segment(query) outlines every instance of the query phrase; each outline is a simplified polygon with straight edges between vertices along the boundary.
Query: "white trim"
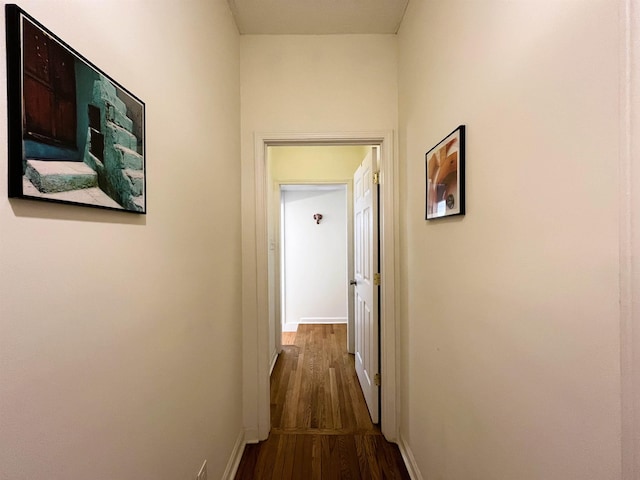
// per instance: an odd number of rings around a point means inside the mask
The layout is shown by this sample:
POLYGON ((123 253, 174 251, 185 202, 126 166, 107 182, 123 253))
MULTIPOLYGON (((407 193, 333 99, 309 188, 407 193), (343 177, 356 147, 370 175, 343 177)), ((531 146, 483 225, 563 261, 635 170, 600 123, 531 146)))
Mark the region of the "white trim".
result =
POLYGON ((272 373, 276 363, 279 356, 279 354, 276 350, 272 356, 272 358, 270 364, 269 375, 271 376, 272 373))
MULTIPOLYGON (((393 131, 379 132, 329 133, 255 133, 254 138, 254 151, 255 265, 251 258, 243 258, 248 263, 242 267, 245 272, 255 272, 255 279, 246 279, 255 289, 255 295, 244 299, 245 304, 243 324, 247 330, 243 359, 245 363, 243 384, 246 396, 257 386, 256 401, 245 401, 244 406, 246 437, 256 440, 266 439, 270 429, 268 330, 268 279, 267 250, 268 246, 266 197, 268 176, 266 150, 268 146, 281 145, 381 145, 381 270, 382 276, 381 299, 381 373, 382 387, 381 410, 381 430, 388 441, 397 441, 399 413, 399 389, 397 385, 399 362, 397 358, 399 336, 396 334, 398 317, 395 287, 399 271, 399 244, 398 171, 393 131), (254 338, 250 332, 257 332, 255 348, 249 340, 254 338), (255 297, 255 306, 250 304, 255 297)), ((251 238, 246 238, 247 249, 253 243, 251 238)), ((245 231, 249 236, 253 231, 245 231)))
POLYGON ((301 317, 298 324, 346 324, 348 319, 345 317, 301 317))
POLYGON ((246 428, 245 426, 244 435, 244 443, 247 444, 256 444, 260 442, 257 428, 246 428))
POLYGON ((282 332, 286 332, 290 333, 297 332, 298 324, 299 323, 288 322, 290 323, 284 323, 282 326, 282 332))
POLYGON ((267 144, 261 136, 256 135, 254 143, 255 179, 255 219, 256 237, 255 241, 256 257, 256 311, 254 327, 257 333, 257 362, 255 371, 257 375, 255 382, 257 386, 257 424, 258 440, 265 440, 268 436, 270 429, 270 397, 268 363, 265 363, 269 342, 268 315, 269 311, 268 300, 268 274, 267 251, 268 247, 267 182, 268 176, 266 148, 267 144))
POLYGON ((413 480, 423 480, 423 477, 416 463, 413 453, 411 449, 402 435, 399 435, 399 439, 398 446, 406 467, 410 477, 413 480))
POLYGON ((271 373, 275 364, 275 359, 282 350, 282 320, 283 316, 282 305, 284 305, 284 299, 280 284, 277 280, 280 276, 284 259, 281 255, 281 250, 279 246, 281 242, 281 192, 274 184, 269 171, 267 171, 268 179, 268 184, 272 187, 267 192, 268 198, 266 199, 267 205, 273 208, 268 210, 267 227, 269 245, 268 256, 268 263, 273 269, 269 278, 269 282, 273 282, 272 288, 268 293, 270 301, 273 301, 273 305, 269 305, 269 332, 273 332, 275 337, 273 340, 273 349, 271 353, 273 363, 270 370, 271 373))
POLYGON ((640 223, 637 218, 640 213, 640 181, 634 163, 640 153, 640 144, 638 135, 634 133, 640 124, 640 98, 636 92, 640 85, 640 63, 637 59, 640 53, 638 33, 640 24, 640 13, 637 0, 622 0, 620 4, 620 155, 619 163, 620 179, 620 326, 621 358, 621 411, 622 447, 621 456, 622 480, 635 480, 640 478, 640 382, 637 377, 640 370, 640 294, 637 283, 640 278, 638 236, 640 232, 640 223))
POLYGON ((230 457, 224 472, 222 476, 222 480, 233 480, 237 472, 242 456, 244 452, 244 448, 246 444, 244 440, 244 433, 245 432, 241 431, 238 436, 230 457))
POLYGON ((381 377, 382 386, 381 395, 381 430, 387 440, 397 442, 399 433, 400 403, 399 371, 400 363, 398 356, 400 351, 399 318, 399 304, 396 300, 397 280, 400 270, 399 261, 400 257, 399 240, 399 169, 393 136, 391 131, 381 145, 380 159, 381 163, 380 174, 381 193, 379 200, 382 207, 379 213, 381 255, 379 268, 381 273, 381 313, 382 319, 380 331, 381 377))

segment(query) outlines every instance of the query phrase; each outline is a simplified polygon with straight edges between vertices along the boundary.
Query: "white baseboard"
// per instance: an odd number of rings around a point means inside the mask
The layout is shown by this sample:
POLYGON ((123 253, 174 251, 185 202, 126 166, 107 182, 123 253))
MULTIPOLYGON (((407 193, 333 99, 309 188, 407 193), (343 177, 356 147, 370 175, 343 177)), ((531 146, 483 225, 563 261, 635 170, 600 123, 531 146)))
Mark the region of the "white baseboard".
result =
POLYGON ((244 432, 244 444, 256 444, 260 442, 259 438, 259 434, 257 429, 246 429, 244 432))
POLYGON ((222 477, 222 480, 233 480, 236 474, 244 451, 245 443, 245 431, 240 431, 225 470, 222 477))
POLYGON ((347 324, 348 321, 346 317, 301 317, 298 322, 288 322, 282 324, 282 332, 297 332, 298 325, 303 324, 347 324))
POLYGON ((299 324, 347 324, 347 317, 300 317, 299 324))
POLYGON ((413 480, 423 480, 421 473, 416 463, 411 449, 404 439, 404 438, 400 433, 398 440, 398 446, 399 448, 410 477, 413 480))
POLYGON ((279 355, 277 351, 274 351, 272 355, 272 359, 271 360, 270 365, 269 376, 272 373, 279 355))

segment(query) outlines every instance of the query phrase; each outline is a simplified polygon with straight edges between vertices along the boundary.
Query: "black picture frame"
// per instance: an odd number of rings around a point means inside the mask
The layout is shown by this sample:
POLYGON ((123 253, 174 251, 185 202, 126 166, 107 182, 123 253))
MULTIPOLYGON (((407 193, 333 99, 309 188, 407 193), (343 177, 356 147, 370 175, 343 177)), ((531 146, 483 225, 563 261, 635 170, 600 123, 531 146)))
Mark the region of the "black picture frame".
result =
POLYGON ((465 125, 460 125, 425 154, 426 182, 426 207, 425 220, 431 220, 465 214, 465 125))
POLYGON ((7 65, 8 129, 8 197, 69 204, 143 214, 147 213, 146 192, 145 104, 138 98, 15 4, 6 4, 5 9, 7 65))

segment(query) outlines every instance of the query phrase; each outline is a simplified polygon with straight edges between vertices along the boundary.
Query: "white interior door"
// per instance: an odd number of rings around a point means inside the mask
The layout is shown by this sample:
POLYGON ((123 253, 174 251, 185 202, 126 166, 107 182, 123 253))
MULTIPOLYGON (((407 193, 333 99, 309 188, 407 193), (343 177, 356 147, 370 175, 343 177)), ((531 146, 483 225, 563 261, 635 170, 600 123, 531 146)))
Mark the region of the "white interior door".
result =
POLYGON ((373 423, 379 423, 379 388, 376 384, 376 377, 379 368, 378 339, 378 294, 379 288, 374 281, 374 277, 378 270, 378 212, 377 187, 374 183, 374 153, 372 148, 354 174, 354 280, 350 283, 354 284, 355 342, 355 367, 373 423))

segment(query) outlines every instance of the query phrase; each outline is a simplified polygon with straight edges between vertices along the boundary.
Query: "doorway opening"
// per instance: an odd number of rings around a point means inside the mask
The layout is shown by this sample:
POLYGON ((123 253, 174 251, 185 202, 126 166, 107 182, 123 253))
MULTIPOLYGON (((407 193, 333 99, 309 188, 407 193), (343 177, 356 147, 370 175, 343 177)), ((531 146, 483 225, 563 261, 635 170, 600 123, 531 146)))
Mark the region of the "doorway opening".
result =
MULTIPOLYGON (((379 146, 348 145, 344 146, 276 146, 267 148, 268 176, 276 197, 267 208, 273 213, 269 228, 270 258, 270 301, 275 318, 270 320, 270 324, 279 324, 282 330, 283 346, 300 324, 347 324, 347 341, 342 348, 353 356, 357 377, 373 424, 379 424, 379 321, 380 317, 378 299, 379 287, 373 279, 378 272, 378 212, 376 176, 379 162, 379 146)), ((269 334, 274 336, 272 372, 280 350, 277 328, 273 325, 269 334)))
POLYGON ((278 328, 285 332, 300 322, 348 323, 348 352, 354 353, 353 293, 348 286, 348 281, 353 278, 353 175, 371 147, 364 145, 274 145, 266 148, 268 194, 269 296, 269 311, 270 337, 276 338, 268 347, 272 367, 280 349, 278 328), (286 265, 287 259, 283 252, 287 247, 283 231, 287 226, 293 229, 292 235, 306 235, 301 244, 288 243, 290 247, 305 250, 289 262, 290 272, 297 276, 299 287, 295 293, 304 297, 315 296, 305 300, 288 296, 286 287, 282 286, 287 277, 286 265), (329 275, 315 282, 312 268, 329 275), (295 200, 291 209, 283 211, 283 202, 286 198, 295 200), (303 287, 320 284, 322 292, 312 292, 303 287), (293 300, 299 300, 301 308, 288 308, 293 300), (317 222, 313 217, 325 213, 324 217, 317 222), (323 297, 325 304, 320 304, 316 297, 323 297), (283 220, 287 215, 291 217, 287 225, 283 220), (317 210, 301 211, 312 206, 317 210), (305 271, 299 271, 305 267, 310 267, 305 271), (329 279, 336 283, 331 286, 329 279), (344 274, 342 281, 339 277, 344 274))
POLYGON ((347 183, 328 184, 280 184, 280 234, 279 238, 280 268, 280 318, 283 336, 282 344, 286 344, 291 332, 296 332, 299 324, 347 324, 349 319, 348 298, 349 265, 352 261, 348 247, 350 240, 348 225, 350 221, 347 202, 347 183))
POLYGON ((397 249, 398 229, 397 174, 394 159, 393 135, 391 131, 355 134, 256 134, 254 138, 255 144, 255 206, 255 260, 249 258, 244 268, 245 272, 252 272, 251 283, 255 277, 255 306, 249 298, 244 321, 246 332, 255 332, 255 336, 249 333, 245 335, 244 361, 245 415, 245 440, 250 443, 266 439, 270 430, 269 377, 272 360, 272 345, 277 353, 281 348, 281 323, 274 321, 271 329, 271 321, 281 309, 281 300, 276 293, 275 271, 277 246, 274 240, 275 223, 273 218, 280 215, 270 207, 279 193, 279 185, 276 189, 269 168, 269 147, 290 146, 378 146, 380 155, 380 271, 382 279, 380 285, 380 308, 381 312, 380 335, 381 431, 388 440, 396 441, 399 415, 397 394, 396 323, 397 318, 395 292, 396 273, 398 269, 398 254, 397 249))

